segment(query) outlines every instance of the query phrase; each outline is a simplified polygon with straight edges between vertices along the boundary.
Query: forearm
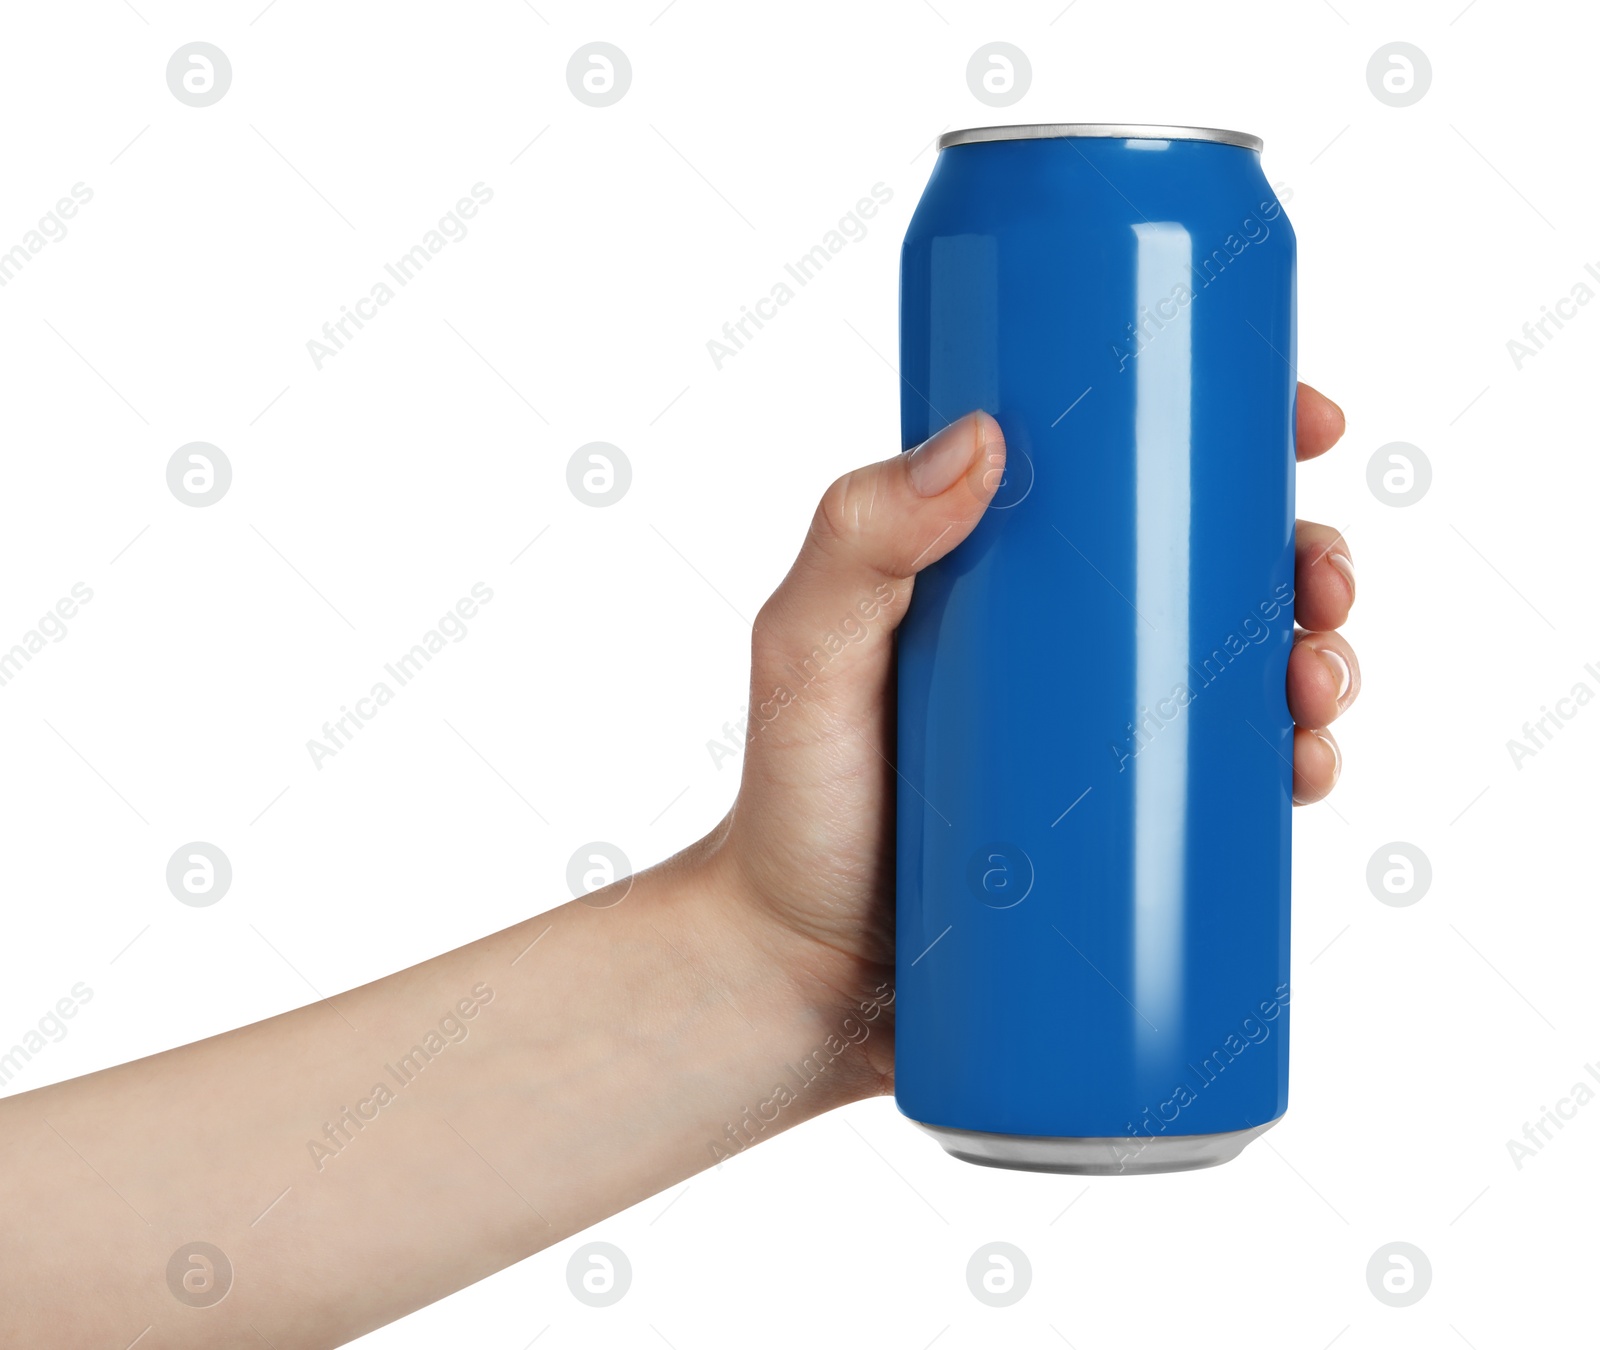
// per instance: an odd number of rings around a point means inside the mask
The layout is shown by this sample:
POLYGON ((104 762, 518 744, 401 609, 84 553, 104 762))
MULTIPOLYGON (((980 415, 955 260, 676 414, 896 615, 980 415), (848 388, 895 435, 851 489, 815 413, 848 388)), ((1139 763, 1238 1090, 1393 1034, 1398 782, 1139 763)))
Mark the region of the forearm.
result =
MULTIPOLYGON (((579 901, 374 983, 219 1037, 0 1102, 0 1166, 7 1218, 0 1246, 0 1340, 7 1344, 126 1344, 152 1325, 150 1345, 207 1347, 269 1343, 282 1349, 337 1345, 468 1284, 704 1168, 724 1156, 860 1093, 851 1036, 776 963, 751 928, 746 908, 699 850, 635 880, 626 898, 608 907, 579 901), (232 1289, 213 1307, 188 1307, 169 1289, 168 1259, 192 1241, 213 1243, 232 1263, 232 1289), (49 1214, 49 1242, 29 1230, 49 1214), (823 1069, 829 1042, 847 1053, 823 1069)), ((852 1024, 872 1033, 876 1007, 852 1024)))

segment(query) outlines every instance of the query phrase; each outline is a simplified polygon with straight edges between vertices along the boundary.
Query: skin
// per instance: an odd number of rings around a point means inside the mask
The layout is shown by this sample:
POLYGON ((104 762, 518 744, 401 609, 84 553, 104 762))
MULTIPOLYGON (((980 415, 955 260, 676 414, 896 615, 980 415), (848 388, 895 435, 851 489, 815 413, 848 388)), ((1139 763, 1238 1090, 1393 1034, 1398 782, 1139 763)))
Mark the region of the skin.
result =
MULTIPOLYGON (((312 1349, 339 1345, 484 1277, 816 1114, 893 1088, 891 636, 911 597, 914 574, 967 537, 1000 481, 1005 445, 992 418, 972 413, 914 452, 857 470, 827 490, 794 567, 757 617, 752 645, 752 710, 769 701, 819 634, 872 596, 880 607, 865 639, 850 643, 797 700, 752 733, 736 805, 711 834, 649 872, 371 984, 211 1039, 0 1101, 0 1345, 312 1349), (168 1275, 175 1252, 196 1240, 214 1244, 232 1264, 231 1281, 193 1262, 168 1275), (199 1308, 173 1294, 188 1285, 227 1295, 199 1308)), ((1326 728, 1357 696, 1360 669, 1338 629, 1355 598, 1348 546, 1332 529, 1297 524, 1296 639, 1287 674, 1297 801, 1319 801, 1337 780, 1338 752, 1326 728)), ((1297 442, 1301 460, 1324 454, 1344 430, 1338 407, 1301 385, 1297 442)))

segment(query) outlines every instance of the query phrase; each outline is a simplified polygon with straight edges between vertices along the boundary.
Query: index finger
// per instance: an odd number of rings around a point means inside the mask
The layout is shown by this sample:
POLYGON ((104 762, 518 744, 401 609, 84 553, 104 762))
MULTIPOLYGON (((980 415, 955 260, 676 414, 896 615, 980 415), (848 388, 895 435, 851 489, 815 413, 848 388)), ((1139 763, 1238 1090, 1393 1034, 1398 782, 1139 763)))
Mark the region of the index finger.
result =
POLYGON ((1300 383, 1297 388, 1296 443, 1296 459, 1302 461, 1317 457, 1329 450, 1341 437, 1345 428, 1345 417, 1338 405, 1308 385, 1300 383))

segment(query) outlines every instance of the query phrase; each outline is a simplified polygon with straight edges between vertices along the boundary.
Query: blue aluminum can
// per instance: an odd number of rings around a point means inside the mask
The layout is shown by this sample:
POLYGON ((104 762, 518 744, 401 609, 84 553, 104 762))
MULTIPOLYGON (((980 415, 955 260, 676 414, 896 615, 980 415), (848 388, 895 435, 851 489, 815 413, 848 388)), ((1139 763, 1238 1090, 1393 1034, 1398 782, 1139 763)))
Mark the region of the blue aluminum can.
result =
POLYGON ((1225 1162, 1287 1109, 1292 731, 1284 684, 1294 629, 1295 238, 1248 135, 1198 128, 1047 124, 948 133, 903 245, 901 287, 902 433, 908 449, 974 407, 997 417, 1009 447, 1005 479, 972 537, 919 576, 898 645, 897 1101, 958 1158, 1000 1166, 1095 1174, 1164 1171, 1225 1162))

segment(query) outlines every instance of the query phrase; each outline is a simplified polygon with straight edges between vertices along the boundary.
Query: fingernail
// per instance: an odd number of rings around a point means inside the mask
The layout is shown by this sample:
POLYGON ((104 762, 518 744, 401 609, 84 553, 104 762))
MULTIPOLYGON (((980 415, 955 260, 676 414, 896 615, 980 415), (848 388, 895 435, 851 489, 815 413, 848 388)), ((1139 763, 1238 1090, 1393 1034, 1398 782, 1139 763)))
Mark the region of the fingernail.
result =
MULTIPOLYGON (((1328 790, 1331 791, 1338 781, 1342 770, 1342 757, 1336 741, 1327 731, 1319 729, 1308 732, 1329 748, 1333 759, 1333 777, 1328 790)), ((1294 792, 1291 797, 1296 804, 1306 804, 1308 800, 1319 800, 1322 798, 1309 799, 1302 797, 1298 792, 1294 792)))
POLYGON ((1327 730, 1318 730, 1314 734, 1327 745, 1332 754, 1333 760, 1333 781, 1329 788, 1336 785, 1342 772, 1342 756, 1336 740, 1327 730))
POLYGON ((1340 713, 1345 710, 1354 685, 1353 673, 1350 663, 1340 652, 1331 648, 1319 648, 1319 654, 1336 680, 1336 704, 1340 713))
POLYGON ((1356 583, 1354 567, 1348 555, 1338 550, 1331 550, 1327 556, 1327 560, 1346 581, 1349 591, 1349 601, 1353 606, 1356 596, 1356 583))
POLYGON ((969 415, 943 429, 910 453, 908 471, 913 488, 922 497, 935 497, 946 491, 963 476, 971 465, 981 432, 976 418, 969 415))

